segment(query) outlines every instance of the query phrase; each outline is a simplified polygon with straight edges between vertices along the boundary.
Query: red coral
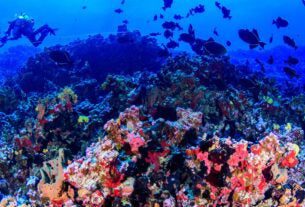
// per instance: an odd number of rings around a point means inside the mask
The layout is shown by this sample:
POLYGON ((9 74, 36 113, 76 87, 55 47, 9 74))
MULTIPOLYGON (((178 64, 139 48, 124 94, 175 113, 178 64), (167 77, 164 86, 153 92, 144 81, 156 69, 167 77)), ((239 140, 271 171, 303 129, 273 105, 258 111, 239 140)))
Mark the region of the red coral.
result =
POLYGON ((298 163, 298 159, 296 157, 296 153, 293 149, 291 152, 289 152, 287 156, 283 158, 282 162, 281 163, 282 166, 285 167, 291 168, 295 167, 298 163))

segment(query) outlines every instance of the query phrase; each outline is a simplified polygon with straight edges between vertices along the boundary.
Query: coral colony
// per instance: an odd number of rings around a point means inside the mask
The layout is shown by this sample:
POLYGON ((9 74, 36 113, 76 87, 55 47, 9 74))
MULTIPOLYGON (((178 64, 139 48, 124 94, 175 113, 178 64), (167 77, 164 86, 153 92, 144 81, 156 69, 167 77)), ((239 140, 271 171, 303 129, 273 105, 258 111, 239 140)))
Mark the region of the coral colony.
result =
POLYGON ((117 44, 119 36, 113 35, 108 38, 95 36, 83 41, 77 41, 65 46, 57 46, 44 51, 31 58, 20 74, 6 81, 0 92, 1 121, 0 164, 0 207, 77 207, 81 206, 92 207, 191 207, 215 207, 222 206, 243 207, 258 206, 305 207, 305 188, 304 135, 305 121, 304 117, 305 103, 305 95, 288 96, 284 90, 278 90, 277 83, 265 76, 264 72, 252 70, 249 65, 232 65, 227 57, 194 56, 182 54, 165 58, 164 49, 159 47, 151 38, 142 36, 138 33, 128 33, 134 39, 133 44, 117 44), (53 59, 62 53, 68 54, 73 62, 66 65, 59 64, 53 59), (123 51, 122 46, 127 51, 138 51, 137 53, 117 54, 110 51, 123 51), (121 68, 128 68, 124 74, 118 73, 121 68), (56 51, 51 57, 49 50, 56 51))

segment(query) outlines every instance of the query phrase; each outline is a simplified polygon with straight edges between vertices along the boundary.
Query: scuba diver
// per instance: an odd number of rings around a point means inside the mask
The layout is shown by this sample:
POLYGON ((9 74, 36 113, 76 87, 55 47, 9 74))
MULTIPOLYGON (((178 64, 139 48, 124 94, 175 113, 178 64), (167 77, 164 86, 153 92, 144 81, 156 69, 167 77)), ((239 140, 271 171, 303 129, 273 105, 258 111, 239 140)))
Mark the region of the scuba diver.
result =
POLYGON ((42 26, 36 30, 33 29, 35 23, 34 19, 25 14, 21 14, 14 20, 10 22, 9 23, 9 27, 5 34, 6 35, 1 38, 0 39, 0 47, 4 46, 9 40, 16 40, 24 36, 36 47, 39 46, 48 35, 55 35, 56 28, 55 30, 51 28, 46 24, 42 26))

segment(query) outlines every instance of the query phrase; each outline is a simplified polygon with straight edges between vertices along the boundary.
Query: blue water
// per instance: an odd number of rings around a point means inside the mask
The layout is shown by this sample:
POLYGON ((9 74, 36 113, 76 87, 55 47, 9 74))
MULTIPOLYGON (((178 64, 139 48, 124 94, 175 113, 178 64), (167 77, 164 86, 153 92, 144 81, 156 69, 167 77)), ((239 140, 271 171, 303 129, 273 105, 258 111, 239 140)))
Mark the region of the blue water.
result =
MULTIPOLYGON (((174 14, 180 14, 184 16, 190 8, 196 6, 200 3, 204 5, 206 12, 194 16, 180 21, 185 30, 190 22, 192 23, 196 32, 200 38, 207 38, 213 35, 213 29, 216 27, 219 33, 219 37, 213 37, 218 41, 224 43, 229 39, 232 43, 231 50, 249 48, 238 37, 237 30, 243 28, 257 28, 262 40, 267 41, 272 34, 274 35, 274 41, 272 45, 267 45, 266 49, 282 44, 282 35, 291 35, 299 45, 303 45, 305 37, 305 32, 303 20, 305 19, 305 5, 303 5, 301 0, 236 0, 223 0, 219 2, 230 9, 233 17, 231 20, 223 19, 221 13, 214 5, 215 1, 185 0, 175 0, 171 8, 164 12, 161 8, 163 4, 162 0, 126 0, 125 4, 121 6, 121 0, 63 0, 59 1, 53 0, 46 0, 42 1, 38 0, 2 0, 0 4, 0 32, 6 31, 8 21, 14 19, 14 15, 25 12, 36 20, 36 27, 46 23, 54 27, 59 29, 57 36, 48 38, 41 47, 50 45, 66 43, 77 38, 84 38, 90 34, 101 33, 107 35, 116 31, 117 25, 126 19, 129 21, 129 30, 138 29, 144 34, 161 31, 161 21, 152 22, 152 19, 155 14, 164 14, 166 20, 171 20, 174 14), (278 30, 271 22, 279 16, 289 20, 289 27, 278 30), (120 15, 113 11, 118 8, 122 8, 124 12, 120 15), (88 8, 82 9, 83 5, 88 8)), ((9 44, 0 51, 6 50, 10 46, 21 44, 30 45, 26 40, 19 40, 9 44)), ((182 43, 180 49, 184 50, 188 48, 182 43)), ((161 37, 160 42, 165 41, 161 37)))

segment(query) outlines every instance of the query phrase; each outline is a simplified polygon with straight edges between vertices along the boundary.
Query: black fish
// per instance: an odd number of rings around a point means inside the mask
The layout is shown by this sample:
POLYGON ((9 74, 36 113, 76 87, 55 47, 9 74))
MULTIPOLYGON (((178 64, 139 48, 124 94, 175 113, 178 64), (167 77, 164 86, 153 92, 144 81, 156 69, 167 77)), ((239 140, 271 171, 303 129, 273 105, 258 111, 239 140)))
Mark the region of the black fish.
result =
POLYGON ((300 61, 296 58, 292 56, 289 56, 286 61, 283 61, 287 64, 292 65, 297 65, 299 62, 300 61))
POLYGON ((278 28, 284 27, 283 28, 288 26, 288 21, 280 17, 279 17, 275 20, 273 20, 272 24, 275 24, 277 27, 278 28))
POLYGON ((162 34, 158 32, 157 32, 153 33, 150 33, 149 36, 158 36, 162 34))
POLYGON ((62 50, 54 50, 49 52, 49 56, 56 64, 60 66, 64 66, 71 67, 73 64, 73 60, 72 62, 70 54, 66 51, 62 50))
POLYGON ((164 17, 163 13, 162 15, 161 13, 159 16, 160 19, 163 19, 164 17))
POLYGON ((226 49, 222 44, 215 42, 213 38, 211 38, 205 42, 203 46, 204 46, 205 51, 209 53, 210 54, 218 56, 223 55, 228 51, 226 49))
POLYGON ((230 15, 231 11, 230 10, 223 6, 222 9, 223 18, 231 19, 233 17, 230 15))
POLYGON ((194 36, 195 38, 195 32, 191 23, 188 28, 188 32, 189 34, 194 36))
POLYGON ((273 37, 272 35, 269 39, 269 43, 272 43, 273 41, 273 37))
POLYGON ((214 35, 219 36, 219 34, 217 30, 215 29, 217 28, 214 28, 213 33, 214 35))
POLYGON ((271 65, 274 64, 274 59, 272 55, 271 55, 267 61, 267 63, 271 65))
POLYGON ((231 41, 227 41, 226 44, 227 46, 231 46, 232 42, 231 44, 231 41))
POLYGON ((165 30, 164 33, 164 37, 168 39, 168 38, 173 37, 173 32, 169 30, 165 30))
POLYGON ((87 6, 83 6, 82 8, 83 10, 87 9, 87 6))
POLYGON ((193 28, 192 24, 190 24, 188 29, 188 33, 184 33, 180 34, 179 41, 188 42, 186 43, 192 44, 195 40, 195 32, 193 28))
POLYGON ((288 36, 284 35, 283 38, 284 43, 285 43, 291 47, 293 47, 295 49, 299 48, 297 47, 295 41, 291 38, 288 36))
POLYGON ((267 44, 261 41, 258 34, 257 30, 253 29, 252 32, 250 30, 246 29, 241 29, 237 32, 239 33, 239 37, 245 42, 249 44, 250 49, 251 49, 255 48, 259 46, 263 48, 267 44))
POLYGON ((187 15, 188 18, 190 15, 193 15, 197 13, 201 13, 205 12, 205 8, 204 5, 200 4, 199 5, 195 7, 190 9, 187 15))
POLYGON ((174 17, 175 20, 181 20, 183 17, 180 15, 175 14, 174 17))
POLYGON ((114 10, 114 11, 119 14, 123 12, 123 10, 119 8, 117 9, 114 10))
POLYGON ((163 8, 162 6, 163 10, 166 10, 167 8, 171 8, 172 4, 173 4, 173 0, 163 0, 164 4, 163 8))
POLYGON ((223 14, 223 18, 231 19, 233 17, 229 14, 231 14, 231 10, 225 7, 226 6, 221 6, 221 5, 220 3, 216 1, 215 4, 216 7, 221 10, 222 14, 223 14))
POLYGON ((122 0, 121 3, 122 5, 125 4, 125 0, 122 0))
POLYGON ((182 33, 181 35, 180 33, 179 41, 187 42, 188 43, 192 44, 195 40, 194 36, 188 33, 182 33))
POLYGON ((155 21, 157 21, 158 17, 158 15, 155 15, 153 19, 155 21))
POLYGON ((171 42, 168 42, 166 46, 168 47, 166 48, 170 48, 173 49, 179 46, 180 45, 176 42, 172 40, 169 41, 171 42))
POLYGON ((217 2, 216 0, 215 5, 216 7, 220 9, 222 9, 220 2, 217 2))
POLYGON ((293 78, 300 78, 300 77, 295 70, 289 67, 285 66, 283 69, 285 73, 288 77, 292 79, 293 78))
POLYGON ((163 23, 162 26, 164 29, 173 30, 175 30, 177 28, 180 30, 182 30, 182 28, 179 24, 172 21, 167 21, 163 23))
POLYGON ((130 22, 127 20, 123 20, 123 24, 128 24, 130 22))

